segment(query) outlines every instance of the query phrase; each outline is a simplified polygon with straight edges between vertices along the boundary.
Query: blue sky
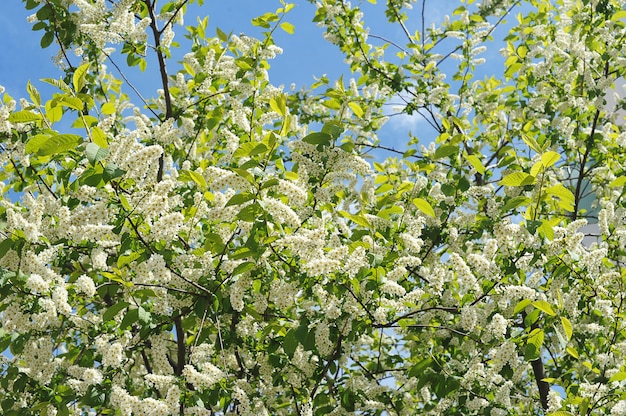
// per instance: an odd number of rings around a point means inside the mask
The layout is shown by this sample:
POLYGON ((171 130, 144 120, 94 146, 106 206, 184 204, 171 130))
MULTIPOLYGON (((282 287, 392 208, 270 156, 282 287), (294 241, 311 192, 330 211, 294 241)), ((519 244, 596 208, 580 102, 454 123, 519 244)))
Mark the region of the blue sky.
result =
MULTIPOLYGON (((271 62, 270 79, 276 85, 284 84, 287 88, 294 82, 298 88, 312 84, 315 76, 326 74, 331 81, 343 74, 345 80, 351 76, 338 49, 323 39, 323 30, 312 22, 316 7, 305 0, 294 0, 296 7, 288 13, 286 20, 295 25, 295 33, 291 35, 279 30, 275 36, 276 43, 283 48, 284 53, 271 62)), ((44 99, 54 91, 39 81, 42 77, 57 78, 63 75, 50 59, 56 52, 54 45, 42 51, 39 45, 42 32, 33 32, 26 19, 33 11, 26 10, 20 0, 5 0, 0 18, 0 71, 0 85, 4 86, 9 94, 15 98, 27 96, 25 88, 29 79, 41 92, 44 99)), ((251 24, 251 19, 268 11, 273 11, 282 6, 278 0, 235 0, 221 1, 207 0, 202 7, 191 6, 185 18, 185 25, 194 24, 197 16, 202 17, 209 16, 209 34, 215 33, 216 26, 227 33, 243 33, 259 37, 259 30, 251 24)), ((366 24, 371 27, 371 33, 380 35, 403 44, 407 42, 399 25, 387 25, 384 15, 385 0, 378 0, 378 4, 374 5, 366 1, 360 3, 365 15, 366 24)), ((392 118, 380 134, 387 145, 401 147, 408 139, 408 132, 423 132, 427 124, 417 116, 411 117, 405 115, 392 118)), ((432 22, 440 23, 444 17, 461 4, 459 0, 428 0, 426 4, 425 22, 428 27, 432 22)), ((145 97, 151 97, 158 86, 157 77, 151 75, 150 65, 146 74, 141 74, 137 68, 125 72, 145 97)), ((410 31, 421 30, 421 10, 417 3, 415 9, 408 12, 409 18, 407 25, 410 31)), ((183 44, 185 30, 177 26, 175 40, 183 44)), ((184 46, 180 51, 180 56, 186 52, 184 46)), ((136 99, 127 88, 131 99, 136 99)), ((491 51, 497 56, 497 48, 491 51)), ((124 60, 119 58, 120 64, 124 64, 124 60)))
MULTIPOLYGON (((42 51, 39 44, 42 33, 30 31, 31 24, 26 21, 27 17, 35 11, 27 11, 20 0, 10 0, 5 2, 0 18, 0 52, 3 57, 0 61, 0 82, 13 97, 25 96, 25 87, 28 80, 37 86, 37 80, 46 77, 57 77, 63 74, 52 63, 51 56, 56 53, 54 45, 42 51)), ((296 32, 292 36, 277 30, 276 41, 285 50, 284 54, 273 61, 271 75, 274 83, 288 85, 294 81, 298 86, 313 83, 313 74, 339 74, 344 68, 341 55, 334 47, 323 40, 321 29, 311 22, 315 7, 306 1, 300 1, 288 15, 287 20, 296 25, 296 32)), ((258 30, 250 24, 251 19, 268 11, 272 11, 281 6, 279 1, 239 0, 229 1, 206 1, 202 7, 192 6, 185 18, 185 24, 194 24, 197 16, 203 17, 209 15, 209 33, 215 33, 215 27, 220 27, 224 32, 243 33, 258 36, 258 30)), ((175 40, 183 43, 185 30, 177 26, 175 40)))

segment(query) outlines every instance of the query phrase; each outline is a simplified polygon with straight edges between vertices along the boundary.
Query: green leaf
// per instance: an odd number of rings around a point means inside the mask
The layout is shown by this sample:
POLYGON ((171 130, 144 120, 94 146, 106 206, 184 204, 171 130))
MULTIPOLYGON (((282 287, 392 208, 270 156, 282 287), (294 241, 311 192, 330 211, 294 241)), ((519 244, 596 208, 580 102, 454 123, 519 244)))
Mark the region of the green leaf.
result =
POLYGON ((51 29, 51 31, 47 31, 42 37, 40 41, 40 45, 42 49, 44 49, 48 47, 53 42, 54 38, 54 33, 51 29))
POLYGON ((432 206, 425 200, 421 198, 414 198, 412 202, 417 208, 425 214, 429 216, 434 218, 435 216, 435 212, 432 206))
POLYGON ((540 301, 536 301, 532 302, 532 305, 536 308, 547 314, 551 316, 555 316, 556 314, 551 305, 547 301, 539 300, 540 301))
POLYGON ((573 326, 571 322, 568 318, 564 317, 561 317, 561 322, 563 329, 568 341, 571 339, 573 332, 573 326))
POLYGON ((195 183, 202 188, 206 188, 207 184, 205 179, 202 175, 197 172, 189 170, 181 170, 179 174, 178 180, 183 181, 191 181, 195 183))
POLYGON ((236 173, 239 176, 245 179, 251 184, 256 185, 256 181, 253 175, 248 171, 246 169, 232 168, 232 172, 236 173))
POLYGON ((516 305, 514 309, 514 313, 515 315, 522 311, 523 310, 533 302, 529 299, 524 299, 519 302, 516 305))
POLYGON ((339 138, 342 133, 343 133, 344 129, 343 125, 340 122, 332 120, 325 123, 322 128, 320 132, 330 135, 333 140, 339 138))
POLYGON ((82 143, 83 138, 81 136, 72 134, 59 134, 51 137, 42 144, 38 149, 37 154, 42 156, 47 155, 51 155, 63 152, 70 149, 76 148, 78 144, 82 143))
POLYGON ((142 253, 138 252, 131 252, 130 254, 124 255, 119 256, 117 260, 117 267, 120 269, 124 267, 126 265, 136 260, 140 257, 142 253))
POLYGON ((51 137, 45 134, 39 134, 30 138, 26 143, 24 151, 28 154, 36 154, 41 146, 51 137))
POLYGON ((485 168, 481 161, 479 157, 475 155, 467 155, 466 158, 468 161, 477 172, 482 175, 485 173, 485 168))
POLYGON ((560 410, 558 411, 552 412, 547 415, 548 416, 573 416, 573 414, 569 412, 560 410))
POLYGON ((537 153, 541 153, 542 152, 542 148, 535 139, 531 136, 524 134, 521 135, 521 136, 524 142, 533 150, 537 153))
POLYGON ((8 121, 12 123, 23 123, 36 122, 42 119, 41 115, 27 110, 22 110, 15 112, 11 113, 8 117, 8 121))
POLYGON ((246 142, 248 143, 241 144, 237 150, 233 153, 233 157, 236 158, 245 157, 249 157, 264 153, 268 150, 267 146, 265 144, 257 142, 246 142))
POLYGON ((116 164, 112 163, 108 163, 104 169, 102 177, 105 182, 109 182, 113 179, 123 176, 126 172, 126 171, 119 168, 116 164))
POLYGON ((566 352, 569 354, 573 357, 577 359, 579 358, 579 354, 578 354, 577 350, 572 347, 566 347, 566 352))
POLYGON ((127 302, 120 302, 111 306, 103 313, 102 318, 102 322, 106 322, 113 319, 120 311, 126 308, 130 304, 127 302))
POLYGON ((626 10, 618 10, 611 18, 611 19, 613 22, 624 21, 625 18, 626 20, 626 10))
POLYGON ((553 227, 550 223, 549 221, 543 220, 541 224, 537 229, 541 235, 550 241, 554 240, 554 231, 553 227))
POLYGON ((256 195, 249 193, 245 192, 247 193, 239 193, 232 196, 226 204, 225 207, 227 207, 235 205, 240 205, 244 203, 254 199, 256 195))
POLYGON ((84 115, 81 117, 76 119, 72 124, 72 128, 83 128, 88 129, 92 126, 95 126, 99 121, 96 117, 89 115, 84 115))
POLYGON ((434 156, 434 159, 439 159, 450 156, 459 152, 459 148, 457 145, 443 145, 436 149, 434 156))
POLYGON ((331 142, 332 138, 329 134, 321 132, 316 132, 307 135, 301 140, 307 143, 317 145, 328 146, 331 142))
POLYGON ((549 151, 547 152, 541 156, 541 160, 544 167, 547 168, 555 164, 560 158, 559 154, 553 151, 549 151))
POLYGON ((255 222, 258 218, 259 220, 263 211, 260 205, 256 202, 255 202, 241 209, 237 215, 237 218, 247 222, 255 222))
POLYGON ((40 106, 41 102, 40 95, 37 89, 32 85, 30 81, 28 81, 27 86, 27 90, 32 101, 36 106, 40 106))
POLYGON ((612 382, 626 380, 626 372, 619 372, 610 377, 609 382, 609 383, 612 382))
POLYGON ((119 283, 127 287, 131 287, 135 285, 131 282, 126 281, 121 278, 118 274, 109 272, 100 272, 101 275, 112 281, 118 282, 119 283))
POLYGON ((621 176, 613 180, 609 185, 611 187, 622 187, 626 185, 626 175, 622 176, 621 176))
POLYGON ((247 261, 236 266, 232 273, 233 276, 235 276, 246 272, 255 268, 256 266, 257 265, 253 262, 247 261))
POLYGON ((93 142, 97 145, 102 148, 108 148, 108 143, 106 137, 106 135, 102 129, 96 126, 91 129, 91 134, 93 142))
POLYGON ((104 103, 101 108, 101 113, 106 115, 110 115, 115 114, 116 110, 116 108, 114 104, 110 102, 106 102, 108 103, 104 103))
POLYGON ((280 95, 270 99, 269 103, 271 109, 282 116, 286 116, 286 98, 284 94, 280 94, 280 95))
POLYGON ((122 330, 128 329, 130 327, 136 322, 139 320, 139 312, 137 308, 133 308, 128 310, 121 323, 120 324, 119 329, 122 330))
POLYGON ((52 102, 50 101, 46 104, 46 108, 45 110, 46 118, 51 122, 49 123, 54 123, 58 121, 62 118, 64 112, 62 107, 48 104, 52 102))
POLYGON ((392 218, 390 217, 394 215, 399 215, 403 214, 404 211, 402 207, 397 205, 396 205, 380 210, 377 214, 377 216, 388 220, 392 218))
POLYGON ((292 358, 299 343, 296 331, 296 328, 293 328, 287 332, 283 339, 282 345, 285 352, 290 358, 292 358))
POLYGON ((84 107, 84 103, 83 102, 80 98, 71 96, 69 95, 65 95, 57 102, 60 104, 67 107, 80 111, 82 111, 84 107))
POLYGON ((75 70, 72 80, 75 92, 80 92, 85 84, 85 78, 90 65, 89 62, 82 65, 75 70))
POLYGON ((0 259, 13 247, 14 243, 13 239, 9 237, 1 242, 0 245, 0 259))
POLYGON ((546 194, 558 197, 560 200, 559 206, 565 210, 571 212, 574 210, 575 198, 574 194, 571 191, 561 184, 558 184, 545 189, 546 194))
POLYGON ((626 20, 626 10, 619 10, 611 17, 611 21, 624 21, 625 18, 626 20))
POLYGON ((86 147, 86 155, 91 164, 94 165, 98 162, 105 159, 109 154, 109 150, 101 147, 94 143, 88 143, 86 147))
POLYGON ((70 93, 71 93, 71 91, 69 87, 62 79, 44 78, 40 81, 47 83, 56 87, 65 92, 70 93))
POLYGON ((95 187, 99 187, 102 183, 102 177, 103 169, 101 165, 98 165, 93 168, 89 168, 85 170, 79 178, 79 183, 95 187))
POLYGON ((216 33, 220 41, 225 42, 228 40, 228 35, 224 32, 218 27, 216 27, 216 33))
POLYGON ((531 199, 527 197, 523 196, 517 196, 506 201, 502 208, 502 212, 507 212, 520 206, 522 206, 532 201, 531 200, 531 199))
POLYGON ((139 306, 137 315, 138 315, 138 319, 141 323, 146 324, 150 323, 151 319, 151 314, 145 309, 141 306, 139 306))
POLYGON ((281 29, 282 29, 289 34, 294 34, 295 28, 296 27, 292 24, 287 22, 282 22, 280 25, 281 29))
POLYGON ((535 181, 535 177, 524 172, 513 172, 503 178, 500 183, 505 186, 523 186, 533 184, 535 181))
POLYGON ((358 118, 362 118, 364 112, 360 105, 358 103, 354 102, 349 102, 348 105, 350 108, 358 118))
POLYGON ((530 333, 527 340, 527 344, 526 359, 531 360, 537 359, 540 355, 540 351, 543 344, 545 334, 543 330, 538 328, 534 328, 530 333))
POLYGON ((346 211, 341 210, 341 211, 337 212, 342 216, 351 220, 355 223, 362 226, 362 227, 371 228, 371 226, 368 220, 361 214, 352 214, 346 211))

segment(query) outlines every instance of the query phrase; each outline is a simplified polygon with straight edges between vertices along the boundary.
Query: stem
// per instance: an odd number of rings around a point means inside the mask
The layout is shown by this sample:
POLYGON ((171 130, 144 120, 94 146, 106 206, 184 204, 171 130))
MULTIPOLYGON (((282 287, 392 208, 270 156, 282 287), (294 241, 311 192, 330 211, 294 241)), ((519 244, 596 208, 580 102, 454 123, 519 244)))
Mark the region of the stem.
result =
MULTIPOLYGON (((154 37, 155 47, 164 94, 165 106, 165 115, 161 120, 162 122, 172 117, 173 111, 170 93, 169 89, 168 76, 166 68, 166 63, 164 55, 161 49, 160 39, 161 33, 157 27, 156 18, 153 7, 155 5, 151 5, 149 0, 144 0, 148 10, 151 21, 150 26, 154 37)), ((157 182, 161 181, 163 177, 164 161, 164 152, 159 157, 159 165, 157 175, 157 182)))
MULTIPOLYGON (((538 358, 530 362, 539 393, 541 405, 544 410, 548 410, 548 395, 550 388, 547 382, 543 381, 546 377, 545 370, 540 354, 538 358)), ((531 331, 535 329, 539 329, 539 325, 533 323, 530 328, 531 331)), ((527 316, 525 312, 522 312, 522 320, 525 320, 527 316)))
MULTIPOLYGON (((592 123, 592 127, 587 140, 585 151, 579 166, 579 172, 576 185, 574 203, 574 209, 572 215, 572 220, 577 220, 579 205, 582 199, 582 193, 583 191, 582 186, 585 176, 589 172, 585 168, 591 150, 594 144, 594 137, 600 114, 600 109, 597 109, 592 123)), ((609 73, 609 61, 605 62, 604 75, 606 78, 609 73)), ((581 84, 581 86, 585 84, 581 84)))
POLYGON ((545 370, 540 357, 530 362, 531 364, 539 392, 541 405, 544 410, 548 410, 548 402, 549 384, 542 379, 546 378, 545 376, 545 370))
POLYGON ((182 320, 179 314, 174 319, 175 329, 176 333, 177 349, 177 363, 175 372, 177 376, 181 376, 184 366, 186 363, 186 339, 184 330, 182 324, 182 320))

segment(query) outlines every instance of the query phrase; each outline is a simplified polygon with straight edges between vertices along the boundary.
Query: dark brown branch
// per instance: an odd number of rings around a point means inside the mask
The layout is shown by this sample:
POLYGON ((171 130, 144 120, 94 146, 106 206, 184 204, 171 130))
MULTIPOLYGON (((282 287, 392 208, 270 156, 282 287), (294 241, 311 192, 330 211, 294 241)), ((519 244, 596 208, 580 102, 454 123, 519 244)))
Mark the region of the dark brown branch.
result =
POLYGON ((160 36, 166 28, 171 24, 173 24, 173 22, 180 11, 188 2, 188 0, 183 0, 178 6, 170 18, 159 32, 160 36))
POLYGON ((182 324, 182 320, 180 314, 174 318, 177 347, 177 360, 175 372, 176 376, 180 376, 186 363, 186 339, 184 331, 182 324))
MULTIPOLYGON (((539 355, 536 359, 531 361, 531 365, 536 383, 539 393, 541 405, 544 410, 548 410, 548 395, 550 388, 549 384, 543 380, 546 378, 545 369, 542 360, 541 355, 541 351, 539 351, 539 355)), ((539 329, 539 325, 533 323, 530 328, 531 332, 532 330, 539 329)), ((523 322, 526 318, 526 313, 522 312, 521 316, 523 322)))
POLYGON ((133 91, 143 103, 148 110, 158 119, 158 114, 150 107, 146 99, 142 95, 139 91, 130 81, 125 75, 116 62, 112 59, 110 55, 103 50, 102 52, 116 69, 125 82, 133 91))
MULTIPOLYGON (((572 220, 578 219, 578 211, 580 203, 582 199, 582 193, 585 191, 581 188, 586 175, 591 169, 587 170, 586 167, 589 156, 595 140, 594 138, 598 123, 601 111, 601 109, 597 109, 593 120, 591 130, 587 138, 585 152, 580 162, 578 175, 575 192, 574 208, 572 214, 572 220)), ((608 61, 605 61, 604 76, 607 78, 610 70, 608 61)))
POLYGON ((540 357, 530 362, 532 367, 534 376, 538 387, 542 408, 547 411, 548 407, 548 394, 550 389, 549 385, 546 381, 542 380, 545 379, 545 371, 543 363, 540 357))
POLYGON ((324 375, 326 374, 329 369, 331 364, 340 357, 342 345, 343 335, 340 334, 337 341, 333 354, 329 358, 326 364, 320 374, 320 379, 316 383, 313 388, 311 392, 310 397, 314 397, 320 385, 324 375))
MULTIPOLYGON (((153 7, 148 0, 144 0, 149 12, 149 15, 151 20, 150 27, 152 31, 154 39, 157 58, 159 66, 159 71, 163 88, 165 104, 165 115, 160 121, 165 121, 172 117, 173 113, 172 103, 170 94, 168 77, 165 58, 161 46, 160 41, 161 33, 157 27, 156 18, 153 7)), ((159 158, 159 165, 157 175, 157 182, 161 181, 163 177, 164 161, 164 154, 162 153, 159 158)))

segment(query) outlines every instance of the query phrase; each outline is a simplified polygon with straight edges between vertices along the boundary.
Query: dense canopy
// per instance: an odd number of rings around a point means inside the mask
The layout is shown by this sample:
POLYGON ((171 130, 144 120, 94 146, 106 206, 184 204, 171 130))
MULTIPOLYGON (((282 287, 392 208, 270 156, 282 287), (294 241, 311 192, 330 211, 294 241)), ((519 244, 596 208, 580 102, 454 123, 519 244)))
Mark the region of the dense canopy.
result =
POLYGON ((622 122, 626 102, 614 90, 626 72, 626 10, 619 0, 507 0, 463 1, 441 24, 427 25, 430 2, 390 0, 374 9, 357 2, 318 0, 312 20, 325 30, 325 38, 343 53, 350 76, 332 79, 321 75, 309 89, 293 90, 272 84, 271 60, 283 50, 274 42, 275 32, 299 30, 288 20, 293 4, 265 2, 273 10, 253 20, 261 38, 208 31, 206 17, 184 16, 192 6, 210 15, 212 3, 199 0, 23 0, 43 48, 50 47, 66 76, 30 82, 19 100, 0 89, 0 344, 0 406, 4 415, 451 415, 626 415, 626 209, 626 130, 622 122), (395 101, 398 114, 422 117, 421 131, 401 133, 391 145, 378 135, 395 101), (138 68, 160 82, 158 91, 139 91, 125 74, 138 68), (384 12, 388 33, 372 33, 365 10, 384 12), (37 89, 45 83, 57 91, 45 97, 37 89), (174 48, 184 48, 182 63, 171 57, 174 48))

